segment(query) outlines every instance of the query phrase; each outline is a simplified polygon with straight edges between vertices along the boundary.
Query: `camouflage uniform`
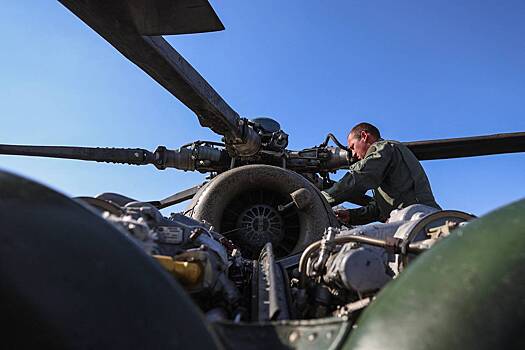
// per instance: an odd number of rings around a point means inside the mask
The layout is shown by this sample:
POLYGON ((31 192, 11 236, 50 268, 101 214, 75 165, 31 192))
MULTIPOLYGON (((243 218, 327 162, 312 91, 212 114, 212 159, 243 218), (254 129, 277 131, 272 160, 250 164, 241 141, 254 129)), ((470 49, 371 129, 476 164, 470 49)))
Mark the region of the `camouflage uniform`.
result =
POLYGON ((422 204, 441 209, 434 199, 428 179, 420 163, 411 151, 400 142, 381 139, 370 146, 364 158, 350 166, 350 171, 338 182, 323 193, 332 206, 348 200, 369 190, 374 190, 374 199, 366 206, 355 209, 349 209, 350 219, 350 224, 364 224, 376 221, 386 222, 392 210, 404 208, 413 204, 422 204))

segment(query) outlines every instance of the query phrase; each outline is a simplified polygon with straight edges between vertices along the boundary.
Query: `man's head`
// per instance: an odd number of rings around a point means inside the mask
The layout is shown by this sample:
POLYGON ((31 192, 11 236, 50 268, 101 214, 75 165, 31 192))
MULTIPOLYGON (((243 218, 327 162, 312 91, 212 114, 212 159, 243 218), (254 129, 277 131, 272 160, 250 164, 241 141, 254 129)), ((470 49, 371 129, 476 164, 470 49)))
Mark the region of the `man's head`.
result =
POLYGON ((379 130, 376 127, 368 123, 364 122, 360 123, 353 127, 348 136, 348 147, 353 151, 353 156, 359 159, 363 159, 370 146, 381 138, 379 130))

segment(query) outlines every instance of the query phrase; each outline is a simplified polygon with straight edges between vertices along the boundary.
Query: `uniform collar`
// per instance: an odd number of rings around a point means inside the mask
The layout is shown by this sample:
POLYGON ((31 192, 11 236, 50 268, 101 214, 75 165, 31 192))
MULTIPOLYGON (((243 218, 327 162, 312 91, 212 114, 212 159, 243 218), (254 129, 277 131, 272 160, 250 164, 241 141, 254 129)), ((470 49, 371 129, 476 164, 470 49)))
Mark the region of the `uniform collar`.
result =
POLYGON ((378 143, 382 141, 383 141, 385 140, 381 138, 380 137, 377 141, 370 145, 370 146, 367 151, 365 155, 365 159, 371 152, 372 154, 372 147, 373 147, 378 143))

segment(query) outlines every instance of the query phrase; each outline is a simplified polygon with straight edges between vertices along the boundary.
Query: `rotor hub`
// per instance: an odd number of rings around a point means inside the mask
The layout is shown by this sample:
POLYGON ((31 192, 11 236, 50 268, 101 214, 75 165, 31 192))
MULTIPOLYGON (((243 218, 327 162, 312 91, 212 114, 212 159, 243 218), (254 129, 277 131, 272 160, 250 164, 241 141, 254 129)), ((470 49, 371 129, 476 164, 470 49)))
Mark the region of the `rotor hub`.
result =
POLYGON ((263 204, 255 204, 244 210, 238 218, 237 225, 242 231, 242 235, 241 235, 243 243, 255 249, 259 249, 267 242, 277 242, 281 241, 284 235, 284 226, 283 219, 277 210, 276 210, 271 206, 263 204))

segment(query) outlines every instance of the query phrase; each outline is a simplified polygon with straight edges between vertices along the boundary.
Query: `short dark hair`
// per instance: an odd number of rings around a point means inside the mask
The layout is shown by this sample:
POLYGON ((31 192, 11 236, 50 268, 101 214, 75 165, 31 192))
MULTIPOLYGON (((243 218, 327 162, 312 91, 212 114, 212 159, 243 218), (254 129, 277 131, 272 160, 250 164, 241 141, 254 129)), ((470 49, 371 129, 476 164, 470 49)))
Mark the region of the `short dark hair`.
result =
POLYGON ((349 134, 354 136, 352 137, 356 137, 359 141, 361 138, 361 132, 364 131, 371 134, 373 136, 378 139, 381 137, 380 132, 377 127, 369 123, 363 122, 354 126, 351 130, 349 134))

